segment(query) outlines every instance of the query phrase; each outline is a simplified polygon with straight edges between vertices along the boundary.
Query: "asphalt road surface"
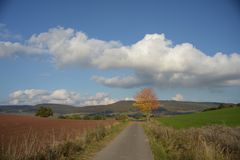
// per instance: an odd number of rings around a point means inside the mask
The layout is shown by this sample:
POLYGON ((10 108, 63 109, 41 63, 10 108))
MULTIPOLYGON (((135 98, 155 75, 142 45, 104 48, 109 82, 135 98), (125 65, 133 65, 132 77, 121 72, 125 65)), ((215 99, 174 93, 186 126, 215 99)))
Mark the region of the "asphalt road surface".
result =
POLYGON ((153 156, 150 147, 148 140, 141 125, 138 123, 133 123, 122 131, 109 145, 104 148, 98 153, 96 155, 93 160, 153 160, 153 156))

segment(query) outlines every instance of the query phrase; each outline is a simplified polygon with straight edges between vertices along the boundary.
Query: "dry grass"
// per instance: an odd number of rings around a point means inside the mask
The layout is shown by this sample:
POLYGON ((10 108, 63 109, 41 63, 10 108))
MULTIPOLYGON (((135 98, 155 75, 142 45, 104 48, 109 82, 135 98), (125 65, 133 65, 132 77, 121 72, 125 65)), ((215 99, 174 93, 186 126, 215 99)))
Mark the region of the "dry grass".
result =
POLYGON ((148 123, 145 127, 146 132, 149 137, 151 145, 155 160, 173 160, 171 159, 178 160, 236 160, 240 159, 240 128, 232 128, 218 125, 214 126, 208 126, 200 128, 196 128, 184 129, 179 130, 172 128, 158 125, 154 123, 148 123))
POLYGON ((116 127, 118 127, 119 123, 114 123, 116 124, 106 126, 100 125, 93 129, 88 129, 82 134, 78 136, 73 138, 70 136, 63 135, 63 140, 57 141, 54 136, 54 132, 51 137, 47 139, 52 139, 47 143, 42 143, 40 139, 39 135, 34 134, 30 133, 26 136, 21 138, 21 143, 15 142, 8 145, 1 145, 0 154, 0 159, 3 160, 54 160, 59 159, 63 160, 68 159, 76 159, 76 155, 80 158, 82 153, 92 144, 98 142, 102 140, 107 136, 111 134, 116 127))
POLYGON ((106 135, 111 134, 112 128, 119 122, 111 120, 98 121, 90 120, 60 120, 56 119, 40 118, 25 116, 1 115, 0 118, 1 123, 0 126, 0 160, 26 160, 30 159, 43 160, 69 159, 77 153, 81 153, 85 148, 93 142, 102 140, 106 135))

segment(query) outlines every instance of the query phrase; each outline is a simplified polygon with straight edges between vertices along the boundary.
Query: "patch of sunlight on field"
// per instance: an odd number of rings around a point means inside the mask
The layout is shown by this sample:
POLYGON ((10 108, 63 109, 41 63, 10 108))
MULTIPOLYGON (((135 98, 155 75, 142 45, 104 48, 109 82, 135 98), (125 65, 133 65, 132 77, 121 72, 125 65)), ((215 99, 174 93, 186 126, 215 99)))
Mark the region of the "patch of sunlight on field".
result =
POLYGON ((202 112, 184 115, 170 116, 161 117, 158 119, 160 123, 167 126, 171 126, 175 128, 182 128, 199 127, 207 125, 219 124, 229 126, 240 126, 240 107, 237 107, 233 108, 229 108, 216 110, 212 111, 202 112))

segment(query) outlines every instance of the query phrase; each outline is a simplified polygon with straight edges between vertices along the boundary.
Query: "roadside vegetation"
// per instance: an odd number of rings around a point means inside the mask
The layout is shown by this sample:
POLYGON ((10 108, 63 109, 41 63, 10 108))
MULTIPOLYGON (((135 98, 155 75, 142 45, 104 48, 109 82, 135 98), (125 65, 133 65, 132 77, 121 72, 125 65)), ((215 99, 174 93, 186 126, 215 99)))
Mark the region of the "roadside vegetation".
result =
POLYGON ((156 122, 156 123, 151 122, 144 125, 145 130, 149 138, 150 143, 155 160, 239 160, 240 156, 240 127, 234 128, 219 125, 211 126, 205 126, 200 128, 178 129, 173 128, 160 125, 156 122))
MULTIPOLYGON (((112 126, 106 133, 107 133, 102 139, 98 140, 94 140, 90 141, 89 145, 87 145, 83 152, 74 156, 73 160, 92 160, 92 159, 95 155, 98 152, 103 148, 112 140, 129 124, 128 121, 119 121, 119 124, 115 125, 112 126)), ((91 136, 90 137, 91 139, 91 136)))
POLYGON ((144 124, 145 130, 149 138, 150 143, 155 160, 223 160, 236 160, 240 159, 240 107, 225 107, 220 109, 197 113, 183 115, 171 116, 166 116, 158 118, 152 119, 152 121, 144 124))

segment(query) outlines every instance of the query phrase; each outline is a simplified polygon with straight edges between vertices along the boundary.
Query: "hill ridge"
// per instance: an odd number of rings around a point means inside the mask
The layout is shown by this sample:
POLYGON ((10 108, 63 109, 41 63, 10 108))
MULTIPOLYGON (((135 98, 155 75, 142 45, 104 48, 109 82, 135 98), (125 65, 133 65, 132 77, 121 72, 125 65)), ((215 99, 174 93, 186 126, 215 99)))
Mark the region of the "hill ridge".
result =
MULTIPOLYGON (((132 100, 122 100, 111 104, 103 105, 93 105, 78 107, 78 106, 62 104, 45 103, 34 105, 0 105, 0 112, 5 113, 35 113, 38 107, 42 106, 46 106, 52 108, 54 112, 55 113, 59 114, 76 113, 89 113, 110 112, 114 113, 131 112, 136 112, 137 110, 133 105, 134 101, 132 100)), ((182 113, 195 112, 201 111, 205 109, 210 108, 218 107, 221 103, 215 102, 197 102, 181 101, 165 100, 161 100, 160 103, 160 107, 159 112, 161 112, 164 114, 182 113)))

